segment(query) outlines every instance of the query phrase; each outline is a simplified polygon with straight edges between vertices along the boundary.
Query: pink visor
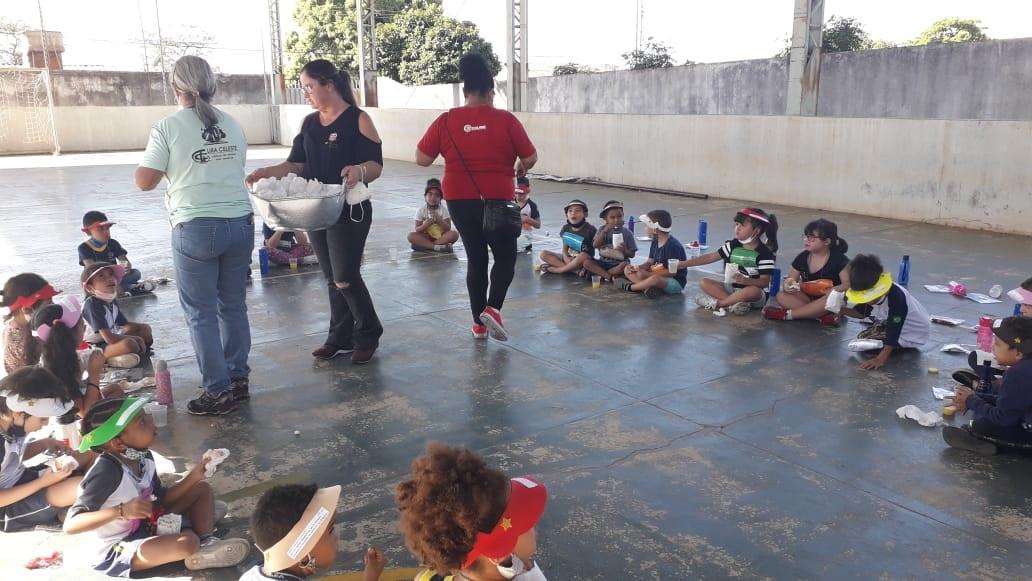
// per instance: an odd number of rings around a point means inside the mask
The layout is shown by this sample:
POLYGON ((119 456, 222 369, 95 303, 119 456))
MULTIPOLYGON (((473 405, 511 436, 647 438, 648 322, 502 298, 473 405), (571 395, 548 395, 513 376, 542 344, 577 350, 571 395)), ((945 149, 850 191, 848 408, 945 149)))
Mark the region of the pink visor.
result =
POLYGON ((62 322, 69 328, 75 328, 78 324, 82 316, 81 307, 78 298, 73 295, 64 295, 54 298, 54 303, 62 308, 62 315, 48 324, 42 324, 32 333, 44 342, 46 342, 52 329, 58 322, 62 322))
POLYGON ((1008 297, 1020 304, 1027 304, 1032 305, 1032 292, 1021 287, 1011 290, 1007 293, 1008 297))

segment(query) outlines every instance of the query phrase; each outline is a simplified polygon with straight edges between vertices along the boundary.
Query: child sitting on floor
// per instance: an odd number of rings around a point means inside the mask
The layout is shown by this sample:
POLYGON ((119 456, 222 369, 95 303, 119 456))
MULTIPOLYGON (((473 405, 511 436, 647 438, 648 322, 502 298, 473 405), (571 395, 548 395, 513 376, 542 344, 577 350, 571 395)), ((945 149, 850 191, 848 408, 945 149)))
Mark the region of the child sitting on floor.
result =
POLYGON ((305 233, 300 231, 275 231, 264 224, 262 228, 264 241, 271 262, 280 265, 289 265, 293 258, 300 264, 317 264, 317 259, 305 233))
POLYGON ((22 273, 7 279, 0 296, 0 305, 6 309, 7 313, 4 317, 3 342, 3 355, 4 373, 9 374, 22 367, 37 364, 41 351, 41 342, 31 334, 31 321, 34 311, 41 306, 48 304, 59 293, 44 279, 35 273, 22 273))
MULTIPOLYGON (((593 239, 593 246, 599 250, 599 257, 594 261, 601 270, 599 274, 606 280, 613 281, 614 277, 621 276, 629 264, 629 260, 636 255, 637 247, 633 233, 624 226, 624 209, 622 203, 615 200, 608 201, 599 215, 605 222, 593 239)), ((593 273, 597 269, 592 268, 593 273)))
POLYGON ((904 348, 919 348, 928 341, 930 333, 930 318, 924 306, 903 287, 893 282, 890 274, 884 271, 880 259, 873 255, 857 254, 850 263, 848 276, 851 288, 844 293, 844 297, 853 308, 842 306, 842 293, 833 290, 829 295, 826 306, 831 313, 840 310, 844 315, 860 319, 869 317, 876 323, 858 334, 858 340, 873 340, 871 349, 881 349, 877 356, 860 364, 861 369, 877 369, 885 365, 894 350, 904 348))
MULTIPOLYGON (((1005 366, 998 363, 991 354, 976 349, 968 354, 969 369, 962 369, 954 371, 952 375, 953 379, 959 383, 973 389, 981 382, 985 383, 985 362, 989 360, 991 384, 995 383, 995 378, 1004 373, 1005 366)), ((1020 316, 1028 317, 1032 316, 1032 278, 1028 278, 1018 287, 1008 292, 1008 296, 1018 304, 1020 316)), ((982 388, 992 391, 994 385, 989 385, 982 388)))
POLYGON ((1026 317, 1032 317, 1032 278, 1028 278, 1018 287, 1008 292, 1008 297, 1020 305, 1020 315, 1026 317))
POLYGON ((585 219, 588 209, 587 204, 575 198, 564 207, 564 212, 567 218, 567 222, 561 229, 562 248, 560 253, 548 251, 542 251, 540 257, 543 263, 542 268, 542 273, 574 273, 581 275, 585 272, 587 261, 593 261, 594 249, 592 242, 596 234, 596 228, 585 219))
POLYGON ((657 298, 665 293, 673 295, 681 294, 686 284, 687 271, 680 263, 687 258, 683 244, 676 238, 670 234, 672 227, 672 218, 668 211, 662 210, 654 210, 639 217, 639 222, 646 227, 645 234, 652 239, 648 259, 639 266, 629 265, 624 268, 624 278, 619 280, 618 284, 620 289, 632 292, 642 292, 647 298, 657 298), (672 273, 669 269, 670 260, 676 261, 677 267, 672 273))
POLYGON ((133 268, 125 250, 116 239, 111 238, 110 227, 116 223, 108 220, 105 214, 99 211, 89 211, 83 217, 83 224, 82 231, 90 237, 78 247, 79 265, 86 267, 98 262, 124 265, 125 273, 119 284, 121 290, 130 294, 135 295, 148 293, 153 291, 155 286, 151 281, 141 281, 142 275, 140 271, 133 268))
POLYGON ((11 532, 41 525, 58 525, 58 510, 72 505, 80 477, 70 477, 76 465, 69 463, 57 464, 55 469, 48 467, 38 472, 25 468, 23 461, 46 451, 56 454, 68 454, 72 451, 60 441, 50 438, 38 440, 26 444, 26 435, 42 429, 49 418, 62 416, 74 406, 66 396, 64 388, 53 374, 37 367, 22 367, 0 381, 0 490, 0 509, 2 532, 11 532))
MULTIPOLYGON (((336 559, 338 540, 335 519, 341 489, 339 485, 321 489, 314 484, 290 484, 273 487, 260 496, 251 521, 251 528, 255 544, 263 554, 263 562, 250 568, 240 577, 240 581, 297 580, 313 576, 332 567, 336 559)), ((385 565, 382 551, 369 547, 364 556, 365 570, 361 581, 377 581, 385 565)))
POLYGON ((101 348, 111 365, 119 367, 132 367, 136 365, 128 365, 129 357, 122 360, 114 358, 124 355, 137 355, 135 364, 139 364, 139 357, 146 354, 153 342, 151 327, 146 324, 129 322, 121 312, 116 301, 118 284, 124 274, 124 266, 102 262, 97 262, 85 268, 81 276, 82 286, 87 295, 83 308, 83 316, 89 326, 84 340, 101 348))
POLYGON ((715 315, 724 316, 728 311, 737 315, 744 315, 752 309, 762 309, 768 297, 767 289, 774 271, 778 244, 777 239, 778 223, 776 217, 758 208, 745 208, 736 213, 734 220, 735 226, 733 239, 728 240, 716 251, 682 262, 681 267, 693 267, 723 261, 725 274, 723 281, 707 277, 700 281, 700 291, 695 300, 700 307, 713 310, 715 315))
POLYGON ((964 386, 958 386, 951 400, 958 414, 971 410, 975 417, 967 427, 945 426, 942 431, 943 439, 952 447, 971 451, 985 455, 995 455, 999 450, 1026 451, 1032 450, 1032 346, 1032 317, 1008 317, 994 323, 993 332, 995 336, 992 351, 996 360, 1006 368, 997 394, 975 392, 964 386))
POLYGON ((537 205, 530 197, 531 188, 529 179, 525 175, 517 177, 515 191, 515 199, 520 208, 521 215, 522 229, 518 242, 518 247, 527 252, 532 251, 532 245, 533 239, 531 229, 541 229, 540 213, 537 205))
POLYGON ((245 539, 218 539, 212 534, 216 520, 213 488, 204 480, 207 460, 202 458, 180 481, 166 489, 158 477, 153 456, 149 450, 156 440, 157 430, 151 417, 144 409, 147 398, 106 399, 92 408, 82 422, 83 439, 79 451, 92 450, 100 454, 80 483, 76 499, 64 523, 64 532, 71 534, 93 532, 92 538, 83 542, 87 549, 93 549, 92 569, 114 577, 128 577, 133 573, 170 563, 185 560, 186 569, 195 570, 235 566, 247 557, 251 547, 245 539), (181 530, 157 531, 156 520, 164 513, 182 515, 181 530))
POLYGON ((459 235, 452 227, 450 216, 446 206, 441 203, 443 197, 440 180, 432 178, 427 181, 424 193, 425 204, 417 211, 415 218, 415 230, 409 233, 408 238, 413 250, 422 250, 438 252, 452 252, 454 243, 459 239, 459 235))
POLYGON ((781 320, 817 319, 823 325, 836 327, 839 323, 839 316, 824 309, 828 293, 833 290, 844 291, 849 288, 848 269, 849 259, 846 255, 848 243, 838 236, 837 224, 825 219, 818 219, 807 224, 803 232, 804 251, 796 257, 776 299, 780 307, 768 306, 763 309, 763 314, 766 319, 781 320))

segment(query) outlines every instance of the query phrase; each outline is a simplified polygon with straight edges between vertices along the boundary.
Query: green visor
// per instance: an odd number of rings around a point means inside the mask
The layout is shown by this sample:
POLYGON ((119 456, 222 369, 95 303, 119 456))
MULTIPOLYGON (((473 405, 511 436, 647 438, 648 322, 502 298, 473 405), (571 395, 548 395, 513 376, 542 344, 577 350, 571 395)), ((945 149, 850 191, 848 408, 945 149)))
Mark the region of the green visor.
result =
POLYGON ((117 437, 136 416, 143 411, 144 406, 151 400, 147 397, 132 397, 126 399, 115 414, 110 417, 102 424, 84 436, 78 448, 79 453, 85 453, 94 447, 102 445, 117 437))

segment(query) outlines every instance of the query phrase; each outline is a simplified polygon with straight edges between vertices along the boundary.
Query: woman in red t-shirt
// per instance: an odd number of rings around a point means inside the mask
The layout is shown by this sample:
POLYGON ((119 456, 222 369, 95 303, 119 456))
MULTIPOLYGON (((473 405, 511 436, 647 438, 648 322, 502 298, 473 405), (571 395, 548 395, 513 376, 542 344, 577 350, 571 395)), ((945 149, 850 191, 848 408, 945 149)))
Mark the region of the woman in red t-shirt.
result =
POLYGON ((419 165, 428 166, 441 154, 445 161, 443 192, 452 220, 460 235, 467 255, 467 285, 473 319, 472 335, 478 339, 486 339, 488 332, 497 340, 507 340, 500 313, 508 288, 514 276, 518 232, 511 235, 483 231, 484 200, 513 200, 514 176, 522 176, 537 162, 537 153, 520 121, 510 112, 493 108, 494 82, 482 56, 472 53, 463 57, 459 64, 466 104, 442 114, 428 129, 417 146, 416 160, 419 165), (494 257, 494 265, 488 277, 488 248, 494 257))

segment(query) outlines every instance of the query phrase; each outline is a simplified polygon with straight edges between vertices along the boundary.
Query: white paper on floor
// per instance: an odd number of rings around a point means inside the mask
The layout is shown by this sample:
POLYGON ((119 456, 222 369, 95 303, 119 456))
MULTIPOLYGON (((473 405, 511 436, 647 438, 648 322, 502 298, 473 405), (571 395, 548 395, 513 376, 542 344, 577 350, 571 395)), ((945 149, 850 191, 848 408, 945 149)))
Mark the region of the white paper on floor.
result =
POLYGON ((916 421, 921 425, 927 427, 934 427, 943 422, 942 416, 938 413, 930 411, 926 413, 914 405, 905 405, 896 410, 897 416, 901 419, 911 419, 916 421))
POLYGON ((941 349, 942 352, 953 353, 962 353, 967 354, 971 352, 972 350, 963 345, 959 344, 945 344, 941 349))
POLYGON ((938 400, 942 400, 946 397, 953 397, 955 392, 951 389, 932 386, 933 396, 938 400))

